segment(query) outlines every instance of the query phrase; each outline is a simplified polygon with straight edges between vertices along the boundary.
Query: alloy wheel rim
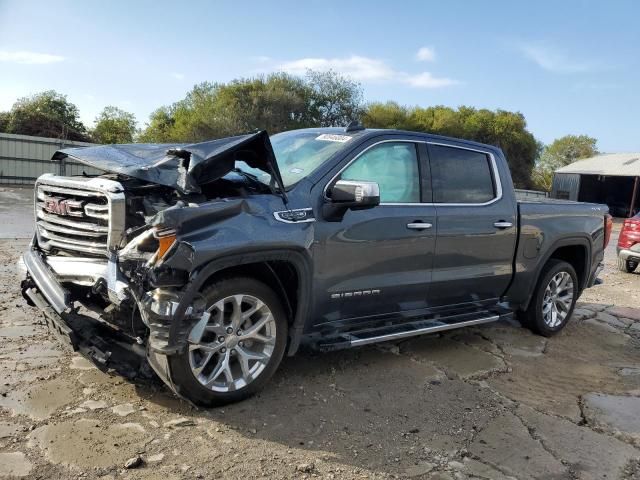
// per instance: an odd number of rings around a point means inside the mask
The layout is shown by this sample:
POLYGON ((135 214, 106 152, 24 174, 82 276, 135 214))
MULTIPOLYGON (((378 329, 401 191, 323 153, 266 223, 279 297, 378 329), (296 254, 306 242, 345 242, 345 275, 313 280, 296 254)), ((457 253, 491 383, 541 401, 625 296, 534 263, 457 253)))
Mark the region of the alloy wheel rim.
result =
POLYGON ((276 322, 270 309, 264 302, 255 296, 244 294, 236 294, 224 298, 214 303, 194 326, 188 336, 189 360, 192 373, 201 385, 215 392, 230 392, 246 387, 264 371, 275 349, 276 337, 276 322))
POLYGON ((562 271, 557 273, 552 277, 547 286, 544 293, 542 309, 544 323, 550 328, 556 328, 564 322, 571 308, 574 296, 574 285, 570 274, 566 271, 562 271))

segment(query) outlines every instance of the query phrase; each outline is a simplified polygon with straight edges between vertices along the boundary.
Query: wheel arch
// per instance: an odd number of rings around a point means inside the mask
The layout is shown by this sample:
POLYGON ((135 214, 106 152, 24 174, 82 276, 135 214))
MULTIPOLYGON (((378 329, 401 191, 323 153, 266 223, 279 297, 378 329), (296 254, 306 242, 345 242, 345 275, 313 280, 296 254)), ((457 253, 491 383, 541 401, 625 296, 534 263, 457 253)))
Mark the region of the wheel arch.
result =
POLYGON ((297 351, 310 304, 312 270, 310 260, 301 252, 291 249, 277 249, 252 252, 226 256, 222 258, 213 260, 203 265, 191 274, 189 282, 185 288, 183 297, 170 330, 170 343, 177 345, 180 325, 184 317, 184 313, 195 297, 210 283, 221 277, 233 275, 244 276, 255 278, 269 285, 283 301, 283 306, 289 318, 289 335, 287 353, 290 357, 297 351), (295 278, 288 276, 293 274, 295 278))
POLYGON ((592 246, 590 239, 585 236, 576 236, 556 240, 547 250, 539 263, 537 264, 531 290, 521 308, 526 311, 533 297, 535 289, 539 283, 544 267, 550 259, 557 259, 566 261, 572 265, 578 277, 579 295, 584 289, 589 277, 592 246))
POLYGON ((587 246, 575 244, 571 245, 561 246, 554 250, 547 260, 547 262, 552 259, 562 260, 570 264, 574 269, 578 278, 579 288, 581 292, 584 288, 587 280, 589 268, 588 261, 589 256, 588 255, 587 246))

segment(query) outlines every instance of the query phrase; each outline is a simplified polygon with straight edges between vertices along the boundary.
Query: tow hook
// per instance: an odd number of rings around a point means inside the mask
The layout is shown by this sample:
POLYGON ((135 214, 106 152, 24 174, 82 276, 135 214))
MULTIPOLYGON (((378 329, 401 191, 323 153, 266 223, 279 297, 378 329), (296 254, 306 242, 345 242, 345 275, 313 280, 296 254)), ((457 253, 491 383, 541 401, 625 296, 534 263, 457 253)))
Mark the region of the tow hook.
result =
POLYGON ((34 307, 36 306, 32 299, 31 299, 27 293, 27 289, 28 290, 32 288, 35 288, 35 284, 32 279, 28 275, 26 279, 21 281, 21 292, 22 296, 25 300, 29 306, 34 307))

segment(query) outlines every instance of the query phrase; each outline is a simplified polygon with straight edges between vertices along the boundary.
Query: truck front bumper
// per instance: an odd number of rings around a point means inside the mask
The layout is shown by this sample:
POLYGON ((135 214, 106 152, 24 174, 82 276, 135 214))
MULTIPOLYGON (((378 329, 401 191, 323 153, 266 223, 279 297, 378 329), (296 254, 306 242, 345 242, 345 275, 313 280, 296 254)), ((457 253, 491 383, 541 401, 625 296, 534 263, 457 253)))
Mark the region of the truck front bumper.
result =
MULTIPOLYGON (((146 293, 137 304, 149 323, 150 333, 145 346, 143 341, 132 337, 90 316, 79 313, 74 296, 62 282, 88 286, 101 278, 109 277, 109 268, 107 262, 93 259, 69 258, 58 261, 59 257, 48 257, 37 248, 34 240, 22 257, 22 265, 26 270, 26 278, 21 282, 22 295, 29 304, 38 308, 43 314, 50 331, 60 340, 93 361, 97 366, 103 368, 109 367, 129 372, 136 369, 145 357, 153 369, 172 390, 177 393, 171 378, 167 355, 175 352, 165 351, 169 341, 169 332, 180 298, 179 293, 166 289, 156 289, 146 293)), ((185 313, 187 318, 202 315, 204 304, 196 311, 192 305, 185 313)), ((122 282, 118 279, 119 286, 122 292, 122 282)))
MULTIPOLYGON (((145 355, 144 349, 129 337, 114 329, 108 328, 93 318, 86 315, 79 314, 75 308, 72 294, 59 281, 60 276, 54 267, 48 262, 46 257, 32 243, 29 248, 22 256, 22 262, 26 270, 26 277, 21 284, 23 296, 29 304, 36 307, 43 313, 44 319, 51 332, 60 340, 93 361, 98 367, 105 367, 114 350, 124 349, 130 354, 135 354, 135 362, 145 355)), ((86 276, 91 274, 91 268, 79 274, 86 276)), ((130 364, 134 362, 130 357, 126 362, 130 364)))
POLYGON ((32 304, 43 310, 43 308, 38 303, 45 299, 48 303, 47 307, 54 310, 58 315, 70 310, 72 303, 70 299, 70 293, 60 284, 55 275, 43 258, 41 253, 31 246, 24 254, 22 258, 23 263, 26 268, 28 276, 22 283, 22 288, 23 296, 32 304), (35 296, 38 290, 42 295, 35 296))

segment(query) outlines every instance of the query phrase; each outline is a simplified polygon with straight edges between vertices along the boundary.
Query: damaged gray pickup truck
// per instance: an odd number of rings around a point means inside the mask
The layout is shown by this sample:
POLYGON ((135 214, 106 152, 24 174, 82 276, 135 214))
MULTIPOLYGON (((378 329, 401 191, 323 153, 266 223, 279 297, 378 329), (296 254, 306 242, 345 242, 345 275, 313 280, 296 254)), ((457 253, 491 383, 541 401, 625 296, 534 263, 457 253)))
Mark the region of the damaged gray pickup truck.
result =
POLYGON ((104 174, 63 177, 45 174, 35 184, 36 234, 23 260, 28 272, 22 285, 25 298, 43 312, 50 326, 98 364, 109 365, 115 345, 126 345, 141 356, 173 391, 199 405, 210 406, 240 400, 260 390, 274 373, 285 354, 294 355, 301 346, 327 351, 490 322, 515 314, 534 331, 549 336, 563 329, 582 290, 595 285, 612 226, 606 206, 555 200, 517 201, 506 161, 499 148, 467 141, 411 132, 366 129, 354 123, 348 127, 299 130, 269 136, 264 132, 187 145, 119 145, 69 149, 57 152, 55 158, 69 158, 102 170, 104 174), (86 335, 85 326, 97 321, 102 329, 86 335))

